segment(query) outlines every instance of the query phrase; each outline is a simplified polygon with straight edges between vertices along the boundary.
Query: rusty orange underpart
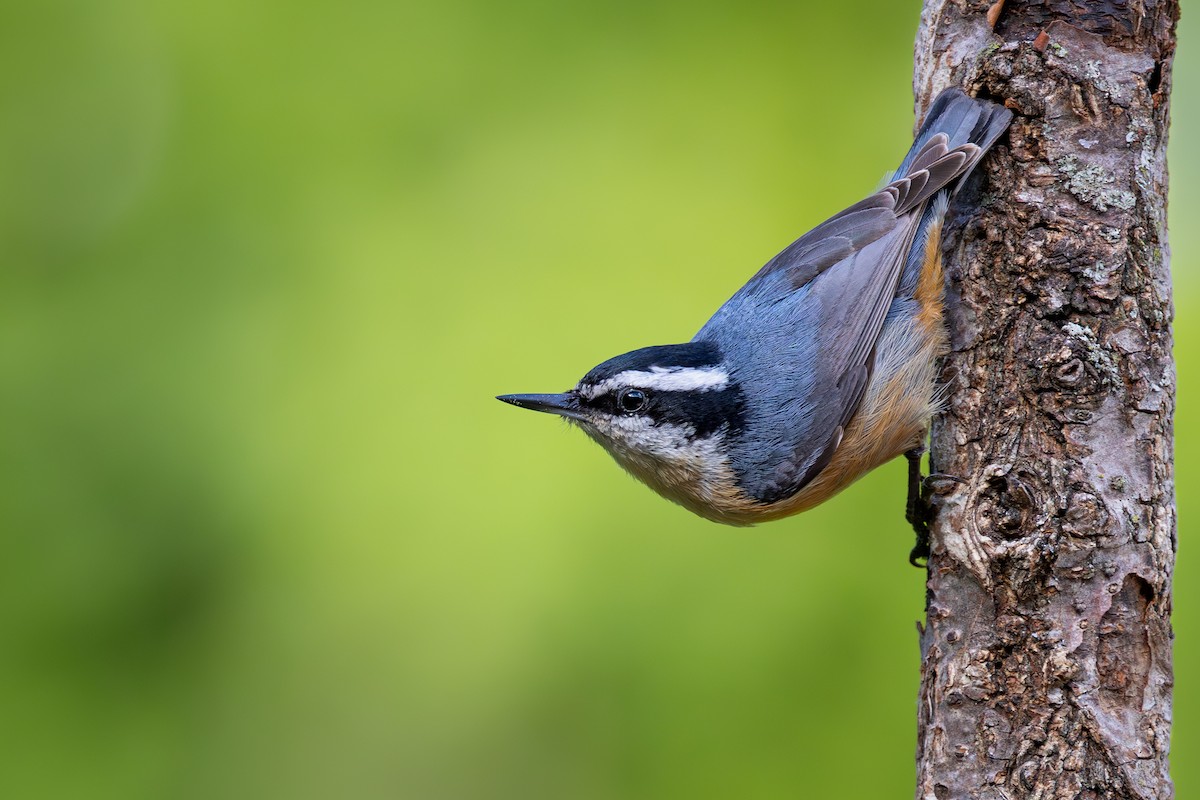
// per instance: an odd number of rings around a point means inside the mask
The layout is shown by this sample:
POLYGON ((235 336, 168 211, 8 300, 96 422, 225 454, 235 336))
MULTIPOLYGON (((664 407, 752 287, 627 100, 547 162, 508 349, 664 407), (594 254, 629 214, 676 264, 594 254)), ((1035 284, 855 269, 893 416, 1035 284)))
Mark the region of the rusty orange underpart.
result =
POLYGON ((944 280, 941 253, 941 238, 942 222, 940 221, 931 227, 926 242, 925 249, 924 264, 920 274, 914 295, 920 307, 917 317, 917 322, 926 333, 934 334, 934 329, 943 327, 944 303, 944 280))

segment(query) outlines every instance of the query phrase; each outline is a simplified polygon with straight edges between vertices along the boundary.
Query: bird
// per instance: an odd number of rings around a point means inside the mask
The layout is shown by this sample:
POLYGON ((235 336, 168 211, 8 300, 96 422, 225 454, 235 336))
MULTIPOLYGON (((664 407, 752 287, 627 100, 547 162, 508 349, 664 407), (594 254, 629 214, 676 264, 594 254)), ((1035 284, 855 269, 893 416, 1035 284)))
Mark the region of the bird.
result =
POLYGON ((948 87, 934 99, 907 155, 883 187, 813 228, 777 254, 724 303, 689 342, 645 347, 611 358, 588 371, 572 390, 556 394, 508 394, 496 398, 511 405, 562 416, 602 446, 623 468, 664 497, 709 520, 742 527, 803 512, 827 500, 876 467, 904 454, 910 462, 907 517, 919 536, 909 560, 928 556, 928 513, 920 462, 932 418, 942 401, 936 375, 938 359, 948 351, 940 238, 950 199, 1008 127, 1013 114, 1003 105, 948 87))

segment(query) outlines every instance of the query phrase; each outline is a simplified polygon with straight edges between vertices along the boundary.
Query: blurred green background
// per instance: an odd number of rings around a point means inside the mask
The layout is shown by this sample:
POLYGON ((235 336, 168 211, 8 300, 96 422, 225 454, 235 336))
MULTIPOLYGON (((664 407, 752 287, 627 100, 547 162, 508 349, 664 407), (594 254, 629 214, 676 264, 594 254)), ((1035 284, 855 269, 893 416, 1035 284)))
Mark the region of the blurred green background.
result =
MULTIPOLYGON (((109 2, 5 3, 0 18, 0 407, 7 422, 0 457, 0 796, 59 798, 735 798, 911 796, 923 576, 903 563, 911 540, 901 517, 903 464, 893 463, 808 515, 747 531, 713 526, 651 495, 576 431, 493 401, 499 392, 563 390, 600 359, 645 344, 685 340, 741 282, 794 236, 868 191, 906 150, 911 130, 911 51, 920 2, 794 3, 290 2, 109 2)), ((1173 767, 1180 797, 1200 795, 1200 563, 1189 537, 1197 496, 1197 310, 1200 194, 1200 67, 1186 19, 1176 67, 1171 159, 1180 397, 1178 437, 1181 550, 1176 583, 1177 695, 1173 767)))

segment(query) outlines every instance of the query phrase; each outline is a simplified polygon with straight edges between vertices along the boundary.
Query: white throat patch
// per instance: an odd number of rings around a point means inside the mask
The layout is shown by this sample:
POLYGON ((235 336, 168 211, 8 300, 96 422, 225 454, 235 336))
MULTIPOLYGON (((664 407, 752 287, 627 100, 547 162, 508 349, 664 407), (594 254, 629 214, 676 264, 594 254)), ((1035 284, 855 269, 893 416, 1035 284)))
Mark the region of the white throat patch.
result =
POLYGON ((580 393, 588 399, 593 399, 619 388, 630 387, 662 391, 711 391, 725 388, 729 382, 729 375, 718 367, 700 368, 674 368, 652 367, 649 371, 635 370, 626 370, 593 386, 582 388, 580 393))

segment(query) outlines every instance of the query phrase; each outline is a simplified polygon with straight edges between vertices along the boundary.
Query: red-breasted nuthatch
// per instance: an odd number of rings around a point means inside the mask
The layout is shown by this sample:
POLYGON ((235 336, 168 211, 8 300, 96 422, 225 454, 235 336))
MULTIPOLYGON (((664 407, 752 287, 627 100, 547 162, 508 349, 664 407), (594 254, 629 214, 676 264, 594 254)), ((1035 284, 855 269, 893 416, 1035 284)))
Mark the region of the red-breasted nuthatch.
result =
POLYGON ((737 526, 789 516, 821 503, 870 470, 903 453, 910 458, 909 520, 922 530, 913 510, 920 481, 919 458, 937 402, 935 363, 948 347, 944 323, 940 233, 949 198, 1010 124, 1009 110, 950 88, 937 97, 894 179, 880 190, 814 228, 774 257, 722 306, 689 343, 642 348, 608 360, 588 372, 574 389, 561 394, 507 395, 497 398, 520 407, 557 414, 576 424, 614 456, 620 465, 665 497, 708 519, 737 526))

